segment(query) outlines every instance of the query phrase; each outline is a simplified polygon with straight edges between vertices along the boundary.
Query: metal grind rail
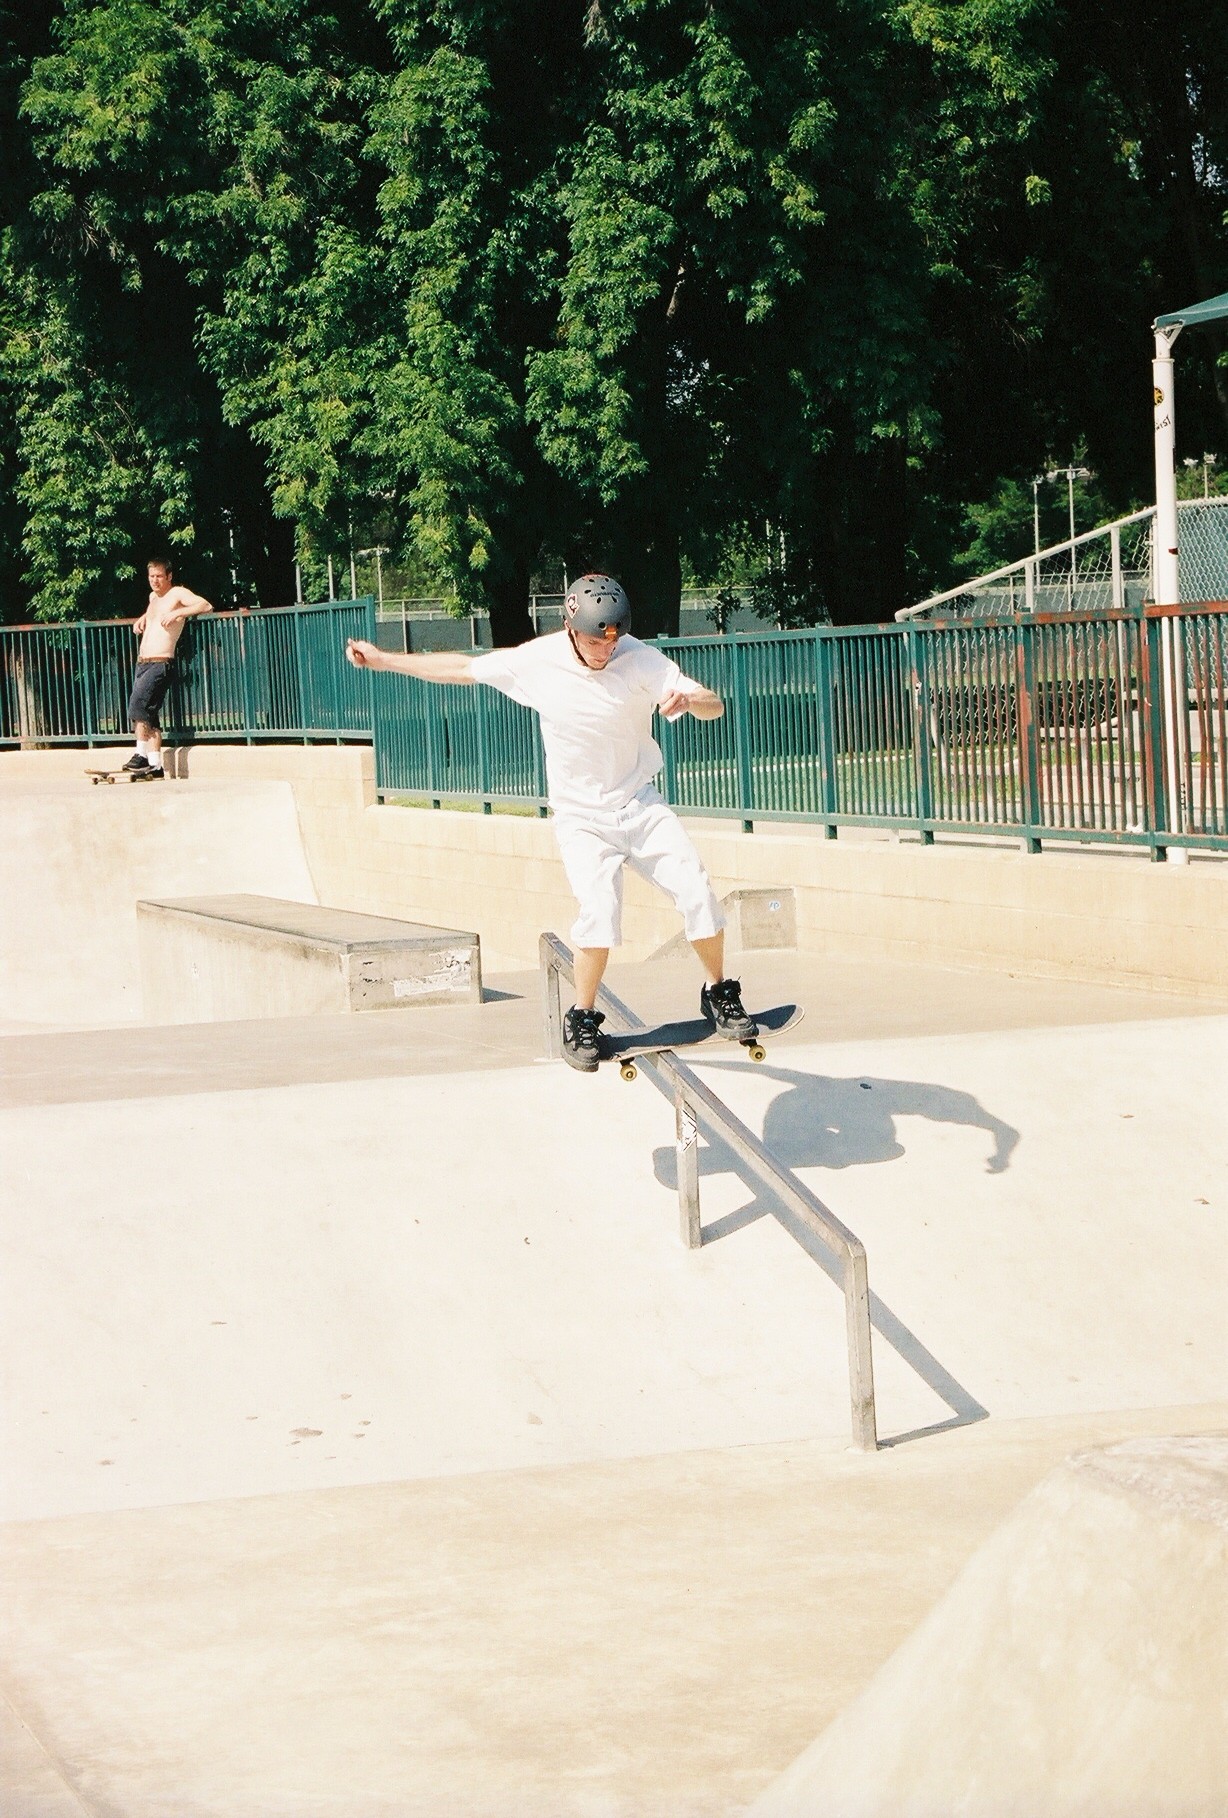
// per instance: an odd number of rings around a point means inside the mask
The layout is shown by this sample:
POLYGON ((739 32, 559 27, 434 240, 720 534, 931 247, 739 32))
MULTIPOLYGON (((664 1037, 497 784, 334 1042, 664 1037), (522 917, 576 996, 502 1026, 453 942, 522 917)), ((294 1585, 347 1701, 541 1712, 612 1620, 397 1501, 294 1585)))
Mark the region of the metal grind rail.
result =
MULTIPOLYGON (((637 1061, 675 1106, 680 1226, 683 1244, 697 1250, 702 1242, 697 1135, 701 1124, 723 1141, 747 1168, 819 1240, 839 1264, 845 1302, 852 1431, 854 1443, 863 1450, 877 1450, 877 1441, 867 1257, 863 1244, 763 1144, 754 1133, 670 1049, 653 1056, 637 1056, 637 1061)), ((547 1055, 560 1057, 563 1009, 559 986, 560 975, 574 986, 573 956, 567 946, 552 933, 541 934, 539 948, 547 1055)), ((623 1033, 633 1033, 646 1027, 630 1008, 604 986, 598 992, 598 1005, 623 1033)))

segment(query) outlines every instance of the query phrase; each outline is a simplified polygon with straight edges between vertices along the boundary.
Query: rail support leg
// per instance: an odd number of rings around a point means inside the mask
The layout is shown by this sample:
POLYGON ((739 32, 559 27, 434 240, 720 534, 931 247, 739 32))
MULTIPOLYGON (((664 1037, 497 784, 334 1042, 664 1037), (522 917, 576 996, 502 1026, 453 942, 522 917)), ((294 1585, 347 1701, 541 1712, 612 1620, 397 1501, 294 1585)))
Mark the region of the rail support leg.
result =
POLYGON ((543 1030, 546 1059, 560 1059, 562 1054, 562 1011, 558 967, 553 963, 543 935, 541 946, 541 958, 540 975, 542 996, 543 1030))
POLYGON ((870 1303, 867 1260, 864 1249, 858 1242, 846 1265, 845 1294, 853 1443, 862 1450, 878 1451, 872 1353, 870 1303))
POLYGON ((699 1192, 699 1140, 698 1121, 680 1090, 675 1096, 677 1172, 681 1239, 686 1248, 698 1249, 702 1242, 702 1235, 699 1192))

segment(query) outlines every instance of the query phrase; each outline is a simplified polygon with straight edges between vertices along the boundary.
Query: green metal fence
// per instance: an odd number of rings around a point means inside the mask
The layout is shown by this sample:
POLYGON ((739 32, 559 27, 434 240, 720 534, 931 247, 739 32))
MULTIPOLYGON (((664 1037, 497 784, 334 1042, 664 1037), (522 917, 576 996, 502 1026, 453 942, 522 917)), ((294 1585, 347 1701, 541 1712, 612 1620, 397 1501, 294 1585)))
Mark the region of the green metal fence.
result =
MULTIPOLYGON (((1161 857, 1169 845, 1228 849, 1228 608, 1216 606, 1023 617, 991 622, 937 622, 660 642, 688 674, 722 694, 728 710, 720 721, 659 723, 663 793, 684 811, 741 820, 810 820, 833 836, 843 824, 913 829, 927 843, 938 832, 976 832, 1020 838, 1035 851, 1044 839, 1142 844, 1161 857)), ((442 803, 521 804, 545 811, 544 767, 535 716, 488 688, 431 686, 382 673, 375 678, 376 779, 379 792, 442 803)))
MULTIPOLYGON (((1228 849, 1228 605, 901 623, 875 627, 663 640, 660 646, 727 702, 723 719, 660 724, 664 794, 684 811, 742 821, 812 821, 832 837, 843 824, 912 829, 925 842, 941 831, 1012 836, 1033 848, 1055 839, 1141 844, 1162 856, 1169 845, 1228 849)), ((269 611, 208 615, 185 628, 165 718, 170 739, 374 740, 377 787, 384 796, 545 810, 545 768, 536 717, 490 688, 437 686, 353 669, 344 659, 347 636, 375 637, 374 602, 363 600, 269 611)), ((104 744, 125 741, 135 641, 126 621, 0 630, 0 744, 104 744)))
MULTIPOLYGON (((370 677, 349 665, 343 653, 347 637, 375 638, 375 606, 372 598, 291 608, 211 614, 187 621, 178 646, 173 677, 162 718, 171 741, 223 739, 369 740, 373 734, 370 677)), ((0 745, 86 744, 91 746, 128 741, 130 734, 127 706, 138 647, 130 620, 0 629, 0 745)))

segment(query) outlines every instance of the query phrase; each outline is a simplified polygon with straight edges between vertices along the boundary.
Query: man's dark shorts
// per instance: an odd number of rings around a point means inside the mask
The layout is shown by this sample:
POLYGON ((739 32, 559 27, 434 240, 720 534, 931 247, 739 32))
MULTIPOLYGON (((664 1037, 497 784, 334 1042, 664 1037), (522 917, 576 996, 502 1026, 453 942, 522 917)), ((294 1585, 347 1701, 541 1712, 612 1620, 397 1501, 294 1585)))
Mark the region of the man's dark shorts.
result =
POLYGON ((171 681, 172 663, 168 661, 138 661, 129 704, 130 723, 135 727, 139 723, 144 723, 155 729, 159 728, 159 710, 171 681))

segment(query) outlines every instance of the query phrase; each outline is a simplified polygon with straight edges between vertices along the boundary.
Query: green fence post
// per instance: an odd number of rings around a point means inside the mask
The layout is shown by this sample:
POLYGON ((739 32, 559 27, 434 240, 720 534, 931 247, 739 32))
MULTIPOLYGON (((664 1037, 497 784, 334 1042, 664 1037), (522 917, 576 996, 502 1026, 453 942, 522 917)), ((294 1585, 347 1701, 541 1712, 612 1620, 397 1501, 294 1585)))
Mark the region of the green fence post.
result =
MULTIPOLYGON (((374 747, 377 743, 375 694, 373 673, 370 669, 360 672, 365 678, 368 728, 374 747)), ((376 643, 376 600, 374 596, 364 596, 362 603, 363 609, 363 634, 365 641, 376 643)), ((374 753, 376 777, 378 781, 380 766, 379 753, 377 749, 374 753)))
POLYGON ((253 744, 253 719, 251 663, 252 657, 250 632, 252 623, 249 611, 243 608, 238 616, 237 629, 237 639, 242 685, 245 741, 249 745, 253 744))
POLYGON ((753 832, 753 768, 750 744, 750 719, 744 647, 739 643, 735 634, 731 650, 734 690, 734 728, 739 800, 738 806, 742 815, 742 830, 747 833, 753 832))
POLYGON ((302 614, 300 608, 296 607, 292 610, 292 620, 295 661, 295 671, 297 679, 297 700, 300 736, 303 743, 308 744, 307 713, 307 693, 302 650, 302 614))
MULTIPOLYGON (((322 652, 328 680, 334 744, 341 745, 341 696, 339 664, 345 661, 344 653, 335 648, 332 625, 326 619, 324 623, 322 652)), ((333 616, 330 609, 329 620, 333 616)))
POLYGON ((429 792, 432 807, 437 809, 442 806, 441 793, 437 786, 437 779, 442 770, 442 737, 443 691, 432 684, 422 683, 427 711, 428 736, 427 743, 429 792))
POLYGON ((1035 712, 1036 691, 1035 672, 1034 627, 1016 617, 1014 624, 1017 702, 1016 707, 1016 737, 1022 773, 1025 824, 1024 845, 1029 853, 1040 853, 1042 810, 1039 771, 1039 754, 1035 712))
POLYGON ((932 845, 934 840, 932 779, 930 739, 929 685, 926 643, 924 633, 910 625, 906 631, 911 679, 913 723, 914 798, 916 806, 918 827, 922 844, 932 845))
POLYGON ((817 694, 816 707, 819 741, 821 811, 824 818, 824 836, 830 840, 838 837, 838 826, 834 818, 838 810, 838 793, 836 771, 834 725, 835 718, 831 655, 833 640, 821 630, 815 629, 817 694))
POLYGON ((88 745, 91 749, 95 743, 96 722, 95 699, 89 645, 88 628, 83 624, 78 626, 79 639, 81 648, 81 671, 85 713, 85 728, 88 745))
POLYGON ((489 690, 480 685, 470 690, 475 698, 476 723, 479 773, 479 784, 482 801, 483 813, 489 815, 494 807, 490 798, 490 769, 486 706, 486 700, 489 690))
POLYGON ((1151 850, 1155 862, 1166 862, 1168 841, 1163 836, 1171 832, 1167 797, 1165 719, 1169 704, 1164 700, 1163 618, 1143 616, 1139 643, 1140 661, 1140 721, 1144 731, 1144 806, 1149 824, 1147 831, 1153 835, 1151 850))

